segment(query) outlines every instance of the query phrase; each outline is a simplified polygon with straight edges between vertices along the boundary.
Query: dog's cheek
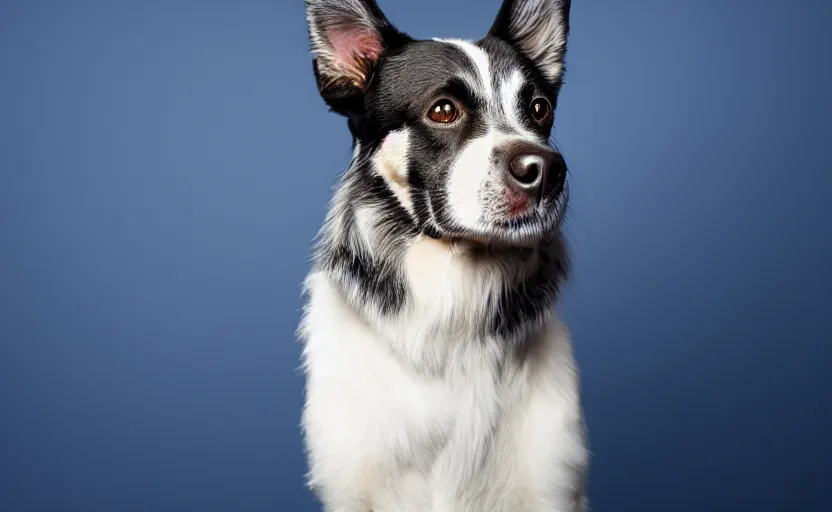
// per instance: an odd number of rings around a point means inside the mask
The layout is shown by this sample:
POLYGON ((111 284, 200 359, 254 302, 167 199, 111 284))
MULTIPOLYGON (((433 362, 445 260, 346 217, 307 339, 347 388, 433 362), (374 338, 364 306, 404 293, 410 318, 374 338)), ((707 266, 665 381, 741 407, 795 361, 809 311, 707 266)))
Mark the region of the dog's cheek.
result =
POLYGON ((408 182, 408 156, 410 144, 410 136, 407 129, 391 132, 387 135, 373 157, 372 161, 375 172, 382 177, 401 205, 407 210, 409 214, 415 215, 408 182))
POLYGON ((485 216, 484 206, 481 201, 483 191, 492 177, 492 158, 494 146, 494 137, 489 133, 468 143, 460 153, 450 170, 448 177, 447 187, 448 207, 455 221, 465 228, 476 229, 485 216))

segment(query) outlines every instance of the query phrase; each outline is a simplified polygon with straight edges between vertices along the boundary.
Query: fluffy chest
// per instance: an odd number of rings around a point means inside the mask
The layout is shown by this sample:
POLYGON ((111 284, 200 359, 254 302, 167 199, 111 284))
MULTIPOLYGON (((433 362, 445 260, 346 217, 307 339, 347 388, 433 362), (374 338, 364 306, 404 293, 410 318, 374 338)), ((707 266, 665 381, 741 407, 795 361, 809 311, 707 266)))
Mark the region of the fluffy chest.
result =
POLYGON ((303 422, 310 464, 310 483, 325 497, 359 500, 365 507, 382 511, 467 510, 520 510, 526 501, 556 504, 569 504, 580 477, 572 470, 585 462, 575 373, 565 334, 556 329, 543 334, 545 351, 530 355, 535 363, 501 368, 481 340, 458 340, 451 369, 440 376, 419 372, 402 361, 402 355, 355 313, 321 274, 309 278, 310 298, 302 328, 307 386, 303 422))
MULTIPOLYGON (((304 341, 304 361, 307 377, 307 416, 331 416, 326 422, 338 421, 338 431, 350 436, 351 444, 378 451, 378 458, 389 457, 388 465, 427 467, 447 444, 456 426, 462 409, 484 411, 493 416, 498 410, 495 371, 484 359, 479 365, 469 359, 469 365, 458 364, 456 373, 446 373, 441 377, 423 373, 402 359, 401 348, 377 333, 345 303, 324 277, 319 275, 310 278, 311 298, 305 313, 302 334, 304 341)), ((459 363, 464 356, 458 348, 455 357, 459 363)), ((457 347, 474 346, 461 340, 457 347)))

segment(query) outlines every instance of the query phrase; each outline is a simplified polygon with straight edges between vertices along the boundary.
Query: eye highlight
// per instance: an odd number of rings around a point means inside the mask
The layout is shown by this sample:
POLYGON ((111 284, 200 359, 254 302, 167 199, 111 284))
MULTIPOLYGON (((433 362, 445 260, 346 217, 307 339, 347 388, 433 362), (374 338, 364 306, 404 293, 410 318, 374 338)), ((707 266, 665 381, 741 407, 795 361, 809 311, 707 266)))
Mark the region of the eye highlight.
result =
POLYGON ((431 121, 442 124, 449 124, 455 122, 459 117, 459 110, 453 102, 447 99, 442 99, 433 104, 433 105, 428 112, 428 116, 431 121))
POLYGON ((536 121, 541 123, 547 120, 551 113, 551 105, 545 98, 535 98, 529 106, 529 111, 532 118, 536 121))

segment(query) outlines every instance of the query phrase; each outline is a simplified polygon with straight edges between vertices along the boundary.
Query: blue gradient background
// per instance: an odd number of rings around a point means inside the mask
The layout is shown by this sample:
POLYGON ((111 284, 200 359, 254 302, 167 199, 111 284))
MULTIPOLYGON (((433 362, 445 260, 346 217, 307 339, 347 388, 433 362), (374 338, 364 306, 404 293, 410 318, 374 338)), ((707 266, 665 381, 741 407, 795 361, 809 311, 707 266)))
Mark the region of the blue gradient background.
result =
MULTIPOLYGON (((302 389, 294 338, 309 244, 325 210, 331 183, 350 158, 345 122, 326 111, 314 86, 301 1, 21 1, 0 4, 0 511, 318 511, 302 482, 305 468, 298 428, 302 389)), ((832 339, 832 200, 830 69, 832 6, 829 1, 713 0, 575 0, 567 82, 562 94, 556 137, 571 166, 573 199, 569 232, 577 266, 561 307, 577 342, 594 456, 590 493, 595 511, 831 511, 832 358, 828 344, 832 339)), ((480 37, 496 14, 500 0, 380 1, 394 22, 416 36, 480 37)))

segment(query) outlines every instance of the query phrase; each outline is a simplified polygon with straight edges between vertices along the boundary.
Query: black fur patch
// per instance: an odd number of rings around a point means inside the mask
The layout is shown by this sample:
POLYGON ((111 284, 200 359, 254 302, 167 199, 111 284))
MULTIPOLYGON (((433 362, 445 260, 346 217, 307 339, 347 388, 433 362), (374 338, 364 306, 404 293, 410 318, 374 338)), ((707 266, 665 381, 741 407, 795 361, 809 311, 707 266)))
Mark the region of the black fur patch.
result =
POLYGON ((358 304, 372 303, 382 315, 391 315, 397 313, 403 306, 405 302, 406 292, 405 282, 394 268, 387 262, 375 262, 365 254, 353 251, 344 245, 340 245, 330 249, 327 253, 326 260, 324 264, 331 275, 335 276, 343 291, 349 292, 354 291, 358 295, 352 299, 358 304))
POLYGON ((541 245, 538 251, 539 264, 531 275, 512 286, 504 288, 500 293, 487 331, 507 340, 515 340, 517 351, 525 352, 526 335, 529 328, 538 325, 539 321, 552 307, 557 299, 561 284, 567 279, 569 271, 568 253, 564 242, 560 236, 541 245))

